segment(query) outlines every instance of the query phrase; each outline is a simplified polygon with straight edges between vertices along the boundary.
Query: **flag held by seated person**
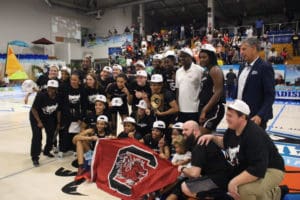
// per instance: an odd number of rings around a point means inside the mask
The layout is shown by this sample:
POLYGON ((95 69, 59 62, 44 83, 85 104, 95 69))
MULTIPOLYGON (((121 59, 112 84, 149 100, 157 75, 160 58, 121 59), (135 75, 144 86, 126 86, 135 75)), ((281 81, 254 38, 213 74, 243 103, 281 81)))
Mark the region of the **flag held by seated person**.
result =
POLYGON ((173 166, 170 161, 160 158, 158 154, 140 142, 134 139, 100 139, 95 148, 94 157, 91 169, 92 180, 94 180, 99 188, 117 197, 124 199, 135 199, 151 192, 155 191, 175 182, 179 174, 176 167, 173 166))

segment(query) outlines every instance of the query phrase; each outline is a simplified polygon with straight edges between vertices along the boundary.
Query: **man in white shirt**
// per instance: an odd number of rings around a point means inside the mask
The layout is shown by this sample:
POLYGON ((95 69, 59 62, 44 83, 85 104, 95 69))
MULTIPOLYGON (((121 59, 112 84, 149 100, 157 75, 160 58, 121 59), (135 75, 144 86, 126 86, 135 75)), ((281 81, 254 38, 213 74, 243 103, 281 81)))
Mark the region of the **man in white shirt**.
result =
POLYGON ((204 70, 201 66, 194 64, 192 60, 193 56, 192 50, 189 48, 183 48, 180 52, 179 58, 182 65, 182 67, 177 70, 176 75, 176 83, 175 83, 177 99, 179 106, 179 110, 178 121, 183 122, 190 120, 198 121, 198 117, 199 96, 201 87, 200 87, 202 76, 204 70))

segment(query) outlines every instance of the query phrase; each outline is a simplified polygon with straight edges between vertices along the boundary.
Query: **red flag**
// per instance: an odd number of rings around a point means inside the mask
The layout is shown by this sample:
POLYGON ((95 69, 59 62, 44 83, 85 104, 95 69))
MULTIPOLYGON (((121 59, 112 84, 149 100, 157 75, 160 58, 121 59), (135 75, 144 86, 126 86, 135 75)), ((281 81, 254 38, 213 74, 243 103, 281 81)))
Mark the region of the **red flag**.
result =
POLYGON ((173 166, 170 161, 160 158, 158 154, 143 144, 134 139, 100 139, 95 148, 94 157, 92 165, 92 171, 91 172, 92 178, 96 183, 99 188, 117 197, 124 199, 135 199, 151 192, 155 191, 175 182, 179 174, 176 167, 173 166))

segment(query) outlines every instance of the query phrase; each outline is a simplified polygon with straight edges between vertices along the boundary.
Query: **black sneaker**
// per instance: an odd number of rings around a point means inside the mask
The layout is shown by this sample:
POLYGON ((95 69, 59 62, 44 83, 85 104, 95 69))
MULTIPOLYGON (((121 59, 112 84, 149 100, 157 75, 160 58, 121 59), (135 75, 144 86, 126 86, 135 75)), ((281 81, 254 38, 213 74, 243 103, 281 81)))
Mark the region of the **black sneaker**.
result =
POLYGON ((33 160, 33 165, 36 167, 38 167, 40 164, 38 160, 33 160))
POLYGON ((54 155, 49 152, 48 153, 44 153, 44 155, 50 158, 56 157, 54 155))

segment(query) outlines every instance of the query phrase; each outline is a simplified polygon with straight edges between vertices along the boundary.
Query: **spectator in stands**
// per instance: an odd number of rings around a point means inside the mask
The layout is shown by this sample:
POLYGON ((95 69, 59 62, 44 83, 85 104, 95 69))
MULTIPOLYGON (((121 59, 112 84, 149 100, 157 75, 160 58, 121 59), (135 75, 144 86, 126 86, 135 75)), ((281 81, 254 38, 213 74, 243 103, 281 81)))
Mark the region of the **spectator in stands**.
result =
POLYGON ((294 31, 292 36, 291 38, 293 49, 293 54, 294 56, 298 56, 300 55, 299 50, 299 37, 298 33, 294 31))
POLYGON ((253 36, 253 30, 252 26, 249 26, 246 31, 245 33, 246 33, 247 38, 252 38, 253 36))
POLYGON ((199 99, 197 94, 200 94, 201 88, 201 82, 202 76, 204 69, 198 65, 194 64, 192 60, 193 54, 191 48, 183 48, 180 52, 179 58, 181 65, 183 66, 176 71, 176 81, 175 86, 177 90, 176 94, 177 100, 179 107, 179 112, 178 121, 184 122, 190 120, 198 121, 198 113, 199 99))
POLYGON ((124 33, 130 33, 130 30, 128 26, 127 25, 124 31, 124 33))
POLYGON ((188 179, 181 184, 179 183, 168 197, 167 200, 185 199, 184 194, 189 197, 205 199, 207 197, 214 197, 225 200, 226 189, 229 178, 229 167, 221 150, 215 143, 211 142, 207 146, 203 145, 197 145, 197 140, 203 136, 200 131, 198 124, 194 121, 188 121, 183 124, 183 133, 185 140, 191 142, 185 145, 192 151, 191 163, 191 167, 188 168, 181 165, 178 166, 178 171, 184 174, 188 179))
POLYGON ((260 18, 258 18, 255 23, 256 32, 257 38, 260 38, 262 34, 263 24, 264 26, 264 21, 260 18))
POLYGON ((265 57, 265 61, 268 61, 268 57, 272 47, 272 43, 267 39, 263 39, 262 43, 261 44, 261 49, 264 50, 265 57))
POLYGON ((251 112, 249 118, 264 129, 266 128, 267 121, 273 117, 272 106, 275 98, 274 77, 274 72, 273 68, 271 64, 264 61, 259 57, 260 45, 259 40, 255 38, 247 38, 242 42, 240 50, 241 55, 246 62, 245 65, 240 68, 238 79, 237 92, 237 99, 243 100, 249 105, 251 112))
POLYGON ((283 62, 284 63, 288 62, 286 61, 291 57, 289 55, 286 47, 283 47, 282 52, 281 50, 280 57, 282 58, 283 62))
POLYGON ((271 48, 271 50, 269 54, 268 55, 268 61, 272 63, 276 64, 280 63, 278 61, 278 54, 276 50, 274 49, 276 48, 271 48))
POLYGON ((200 103, 199 104, 199 112, 200 114, 199 119, 200 129, 202 134, 210 133, 215 130, 222 119, 224 115, 224 108, 223 103, 225 103, 224 78, 223 72, 219 67, 217 63, 216 50, 211 44, 206 44, 201 47, 200 55, 199 53, 200 62, 201 66, 205 67, 206 70, 204 71, 201 83, 201 88, 199 96, 200 103))
POLYGON ((249 106, 243 101, 239 100, 236 100, 227 106, 226 120, 228 124, 228 128, 223 137, 212 135, 205 135, 200 138, 198 142, 201 144, 208 144, 208 142, 212 141, 225 151, 226 158, 233 168, 232 178, 228 185, 228 193, 235 199, 246 199, 269 200, 277 200, 281 199, 281 192, 279 186, 284 177, 284 161, 273 142, 267 133, 258 126, 253 121, 249 120, 250 112, 249 106))
POLYGON ((229 68, 229 72, 226 75, 226 81, 227 93, 227 97, 233 99, 234 99, 235 96, 236 84, 237 77, 235 73, 234 74, 232 67, 230 70, 229 68))

